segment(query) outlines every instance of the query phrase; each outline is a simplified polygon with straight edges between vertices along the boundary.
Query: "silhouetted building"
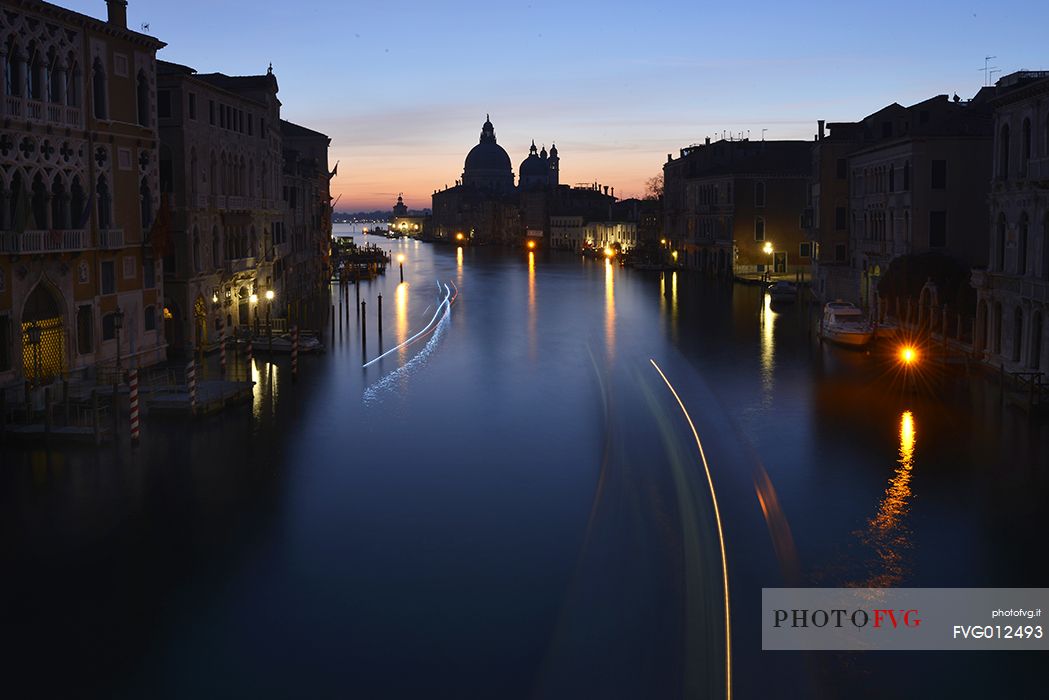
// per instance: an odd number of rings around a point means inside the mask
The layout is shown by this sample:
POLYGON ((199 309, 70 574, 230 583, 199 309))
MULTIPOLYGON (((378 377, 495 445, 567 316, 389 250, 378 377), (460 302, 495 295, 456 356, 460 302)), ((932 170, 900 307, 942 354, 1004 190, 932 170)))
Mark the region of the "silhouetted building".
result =
POLYGON ((300 325, 308 318, 307 314, 319 307, 319 295, 326 290, 331 278, 330 253, 332 232, 330 182, 334 174, 328 170, 328 150, 331 140, 327 135, 282 119, 280 123, 280 135, 283 148, 282 192, 283 201, 282 221, 276 222, 272 253, 266 256, 273 259, 273 277, 275 288, 291 321, 300 325))
POLYGON ((994 161, 990 197, 989 266, 973 270, 972 281, 978 292, 977 319, 974 346, 991 364, 1001 364, 1011 371, 1043 371, 1049 364, 1047 349, 1045 316, 1049 299, 1049 189, 1044 185, 1049 179, 1049 71, 1022 71, 1000 78, 990 103, 994 110, 994 161))
POLYGON ((251 324, 262 311, 258 305, 268 289, 279 292, 272 313, 276 316, 286 300, 274 281, 274 263, 283 255, 286 238, 281 190, 282 155, 278 85, 272 72, 251 76, 229 76, 219 73, 201 74, 186 66, 159 61, 160 131, 165 191, 172 193, 171 246, 164 261, 166 322, 171 347, 176 350, 211 347, 240 326, 251 324))
POLYGON ((108 22, 46 3, 25 0, 6 4, 0 14, 0 121, 0 328, 0 385, 49 382, 57 379, 82 376, 105 364, 112 370, 119 356, 123 368, 148 365, 163 359, 166 344, 162 324, 163 290, 158 251, 163 250, 165 234, 157 222, 161 199, 157 125, 156 53, 165 43, 126 27, 126 2, 108 1, 108 22))
POLYGON ((987 263, 987 178, 991 161, 991 111, 988 102, 992 88, 983 88, 971 101, 951 100, 944 94, 905 108, 894 103, 862 119, 863 144, 849 155, 849 255, 856 287, 845 298, 873 307, 877 304, 877 283, 897 256, 934 252, 956 258, 967 267, 987 263))
POLYGON ((706 143, 681 149, 678 159, 669 156, 664 168, 664 226, 668 244, 678 255, 678 264, 719 276, 758 274, 771 271, 777 274, 793 274, 811 266, 811 244, 802 228, 801 216, 807 201, 806 192, 811 165, 810 143, 803 141, 777 141, 723 140, 711 143, 708 138, 706 143))

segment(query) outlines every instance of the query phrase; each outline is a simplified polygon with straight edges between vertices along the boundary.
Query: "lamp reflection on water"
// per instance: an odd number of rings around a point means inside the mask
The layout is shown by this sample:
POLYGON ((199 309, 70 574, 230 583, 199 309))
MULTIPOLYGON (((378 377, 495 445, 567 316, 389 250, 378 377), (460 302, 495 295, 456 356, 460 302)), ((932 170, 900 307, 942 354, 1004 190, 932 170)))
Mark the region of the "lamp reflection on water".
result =
POLYGON ((905 522, 912 493, 910 486, 915 448, 915 427, 913 413, 908 410, 901 414, 899 433, 899 452, 897 467, 876 513, 868 522, 866 531, 861 534, 862 541, 874 549, 877 569, 863 586, 874 588, 890 587, 901 584, 906 573, 904 555, 911 546, 910 534, 905 522))
POLYGON ((605 264, 605 293, 606 309, 605 326, 606 344, 610 361, 614 356, 616 333, 615 323, 616 319, 615 302, 614 277, 614 267, 610 259, 606 259, 605 264))
MULTIPOLYGON (((407 312, 408 300, 408 283, 401 282, 396 288, 395 295, 396 332, 398 345, 403 345, 407 339, 408 335, 408 316, 407 312)), ((403 346, 398 353, 402 362, 406 359, 408 349, 407 346, 403 346)))
POLYGON ((760 319, 761 335, 760 339, 761 359, 761 370, 763 394, 763 404, 767 409, 771 406, 774 381, 775 358, 774 353, 774 333, 776 316, 771 307, 772 300, 770 295, 765 295, 760 319))

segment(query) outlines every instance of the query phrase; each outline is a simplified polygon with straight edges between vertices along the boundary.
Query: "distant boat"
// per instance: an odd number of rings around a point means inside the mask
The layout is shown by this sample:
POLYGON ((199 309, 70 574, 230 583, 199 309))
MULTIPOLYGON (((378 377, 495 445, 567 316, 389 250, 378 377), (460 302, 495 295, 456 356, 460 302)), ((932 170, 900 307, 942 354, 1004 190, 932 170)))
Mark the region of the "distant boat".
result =
POLYGON ((789 281, 781 280, 767 286, 767 291, 773 303, 792 303, 796 300, 798 292, 797 286, 789 281))
POLYGON ((863 347, 870 343, 874 336, 874 329, 859 308, 848 302, 838 300, 826 303, 820 326, 820 336, 825 340, 846 346, 855 347, 863 347))

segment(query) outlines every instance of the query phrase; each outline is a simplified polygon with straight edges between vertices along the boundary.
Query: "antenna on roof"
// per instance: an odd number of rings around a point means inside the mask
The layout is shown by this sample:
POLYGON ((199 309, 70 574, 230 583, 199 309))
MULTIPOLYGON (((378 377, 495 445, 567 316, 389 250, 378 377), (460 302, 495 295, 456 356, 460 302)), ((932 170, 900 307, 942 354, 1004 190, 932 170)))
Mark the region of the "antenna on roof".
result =
POLYGON ((990 60, 997 58, 996 56, 985 56, 985 63, 984 68, 980 69, 979 70, 985 73, 985 86, 991 85, 990 84, 991 73, 996 71, 1000 72, 997 67, 993 67, 989 65, 990 60))
POLYGON ((147 22, 141 24, 141 29, 143 33, 148 33, 150 29, 150 24, 147 22))

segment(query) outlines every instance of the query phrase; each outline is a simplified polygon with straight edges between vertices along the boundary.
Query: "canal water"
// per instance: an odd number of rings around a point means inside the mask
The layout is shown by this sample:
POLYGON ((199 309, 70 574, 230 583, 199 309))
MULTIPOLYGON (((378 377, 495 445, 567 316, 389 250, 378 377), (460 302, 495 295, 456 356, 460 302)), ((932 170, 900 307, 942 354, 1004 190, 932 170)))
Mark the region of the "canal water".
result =
POLYGON ((736 697, 948 697, 1042 687, 1040 656, 1014 653, 761 653, 758 626, 762 586, 1039 586, 1047 579, 1044 540, 1049 434, 1009 408, 981 378, 945 378, 922 366, 914 386, 905 386, 891 357, 820 346, 802 304, 771 308, 758 288, 634 270, 557 253, 452 247, 363 236, 404 259, 404 285, 395 262, 384 277, 332 293, 337 320, 326 354, 300 357, 300 376, 293 382, 287 357, 236 366, 256 381, 251 404, 199 420, 147 418, 140 447, 122 442, 96 449, 2 449, 0 476, 1 625, 7 675, 46 694, 121 697, 266 697, 635 698, 722 697, 729 673, 736 697), (730 615, 727 622, 723 559, 727 563, 730 615))

